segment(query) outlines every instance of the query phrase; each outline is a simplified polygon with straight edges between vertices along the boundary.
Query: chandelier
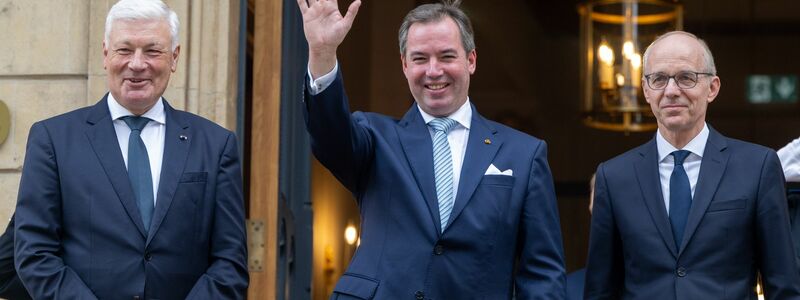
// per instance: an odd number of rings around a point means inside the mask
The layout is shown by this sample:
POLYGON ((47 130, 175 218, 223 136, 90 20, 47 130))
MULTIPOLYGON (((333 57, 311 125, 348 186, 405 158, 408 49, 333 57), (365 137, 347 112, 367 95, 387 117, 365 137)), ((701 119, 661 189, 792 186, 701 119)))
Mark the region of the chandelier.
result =
POLYGON ((581 54, 580 77, 582 99, 581 110, 584 123, 588 126, 599 129, 626 132, 638 132, 655 130, 657 126, 656 120, 648 104, 644 99, 641 87, 642 79, 642 56, 645 49, 658 35, 674 30, 682 30, 682 5, 676 1, 658 0, 590 0, 579 5, 581 54))

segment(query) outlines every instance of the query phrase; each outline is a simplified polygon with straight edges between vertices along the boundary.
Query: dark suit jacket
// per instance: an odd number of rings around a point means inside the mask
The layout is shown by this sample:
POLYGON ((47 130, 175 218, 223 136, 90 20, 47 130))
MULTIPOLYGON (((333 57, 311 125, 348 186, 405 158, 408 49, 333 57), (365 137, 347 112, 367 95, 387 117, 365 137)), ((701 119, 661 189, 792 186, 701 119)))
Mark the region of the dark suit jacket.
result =
POLYGON ((583 298, 584 286, 586 274, 586 270, 587 269, 583 268, 570 273, 567 275, 566 284, 566 300, 582 300, 583 298))
POLYGON ((164 101, 166 117, 166 135, 157 201, 149 233, 145 233, 105 98, 97 104, 35 123, 30 131, 16 211, 16 265, 24 284, 36 299, 218 299, 243 299, 248 282, 244 212, 241 188, 241 174, 235 137, 232 133, 209 121, 191 114, 175 110, 164 101))
POLYGON ((517 299, 562 299, 564 295, 564 262, 557 208, 552 179, 546 158, 546 144, 542 141, 481 117, 474 109, 458 191, 448 227, 441 233, 433 170, 432 141, 427 127, 415 105, 399 121, 379 114, 357 112, 350 115, 340 73, 334 83, 317 96, 306 95, 306 120, 314 154, 355 196, 361 212, 361 242, 347 270, 337 283, 332 299, 509 299, 516 287, 517 299), (484 175, 491 163, 501 170, 513 169, 513 176, 484 175), (514 269, 518 257, 519 267, 514 269))
POLYGON ((793 238, 796 257, 796 263, 799 271, 800 269, 800 182, 787 182, 787 187, 789 191, 787 195, 789 206, 789 211, 792 229, 791 229, 793 238))
POLYGON ((598 166, 585 291, 585 299, 755 299, 756 272, 760 271, 765 281, 766 299, 800 299, 800 278, 794 266, 783 175, 776 152, 764 147, 724 137, 712 128, 705 148, 682 244, 675 245, 661 190, 656 139, 608 161, 598 166))
POLYGON ((16 271, 14 264, 14 218, 13 215, 4 233, 0 237, 0 298, 14 300, 31 299, 24 287, 16 271))

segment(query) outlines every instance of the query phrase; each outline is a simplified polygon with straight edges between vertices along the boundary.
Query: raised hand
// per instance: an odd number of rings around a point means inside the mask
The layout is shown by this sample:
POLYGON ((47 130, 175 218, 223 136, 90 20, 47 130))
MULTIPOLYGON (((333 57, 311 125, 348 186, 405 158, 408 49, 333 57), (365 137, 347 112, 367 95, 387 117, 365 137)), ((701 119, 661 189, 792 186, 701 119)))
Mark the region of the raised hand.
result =
POLYGON ((302 14, 304 26, 304 30, 309 46, 309 65, 312 77, 317 78, 331 71, 335 65, 336 59, 336 50, 342 42, 352 26, 355 17, 361 4, 360 0, 353 1, 349 6, 346 13, 343 17, 338 8, 337 0, 297 0, 297 2, 302 14))

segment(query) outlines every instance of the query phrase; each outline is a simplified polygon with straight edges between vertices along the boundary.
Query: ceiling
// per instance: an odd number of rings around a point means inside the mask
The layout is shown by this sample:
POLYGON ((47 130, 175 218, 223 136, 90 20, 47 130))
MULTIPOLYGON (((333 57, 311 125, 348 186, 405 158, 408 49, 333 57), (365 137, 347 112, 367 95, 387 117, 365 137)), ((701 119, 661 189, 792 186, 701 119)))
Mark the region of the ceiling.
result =
MULTIPOLYGON (((748 34, 771 35, 800 35, 800 1, 792 0, 689 0, 679 1, 684 7, 684 28, 700 35, 744 35, 748 34)), ((569 0, 522 0, 530 12, 547 33, 554 35, 578 35, 579 16, 577 12, 577 5, 585 1, 569 0)))

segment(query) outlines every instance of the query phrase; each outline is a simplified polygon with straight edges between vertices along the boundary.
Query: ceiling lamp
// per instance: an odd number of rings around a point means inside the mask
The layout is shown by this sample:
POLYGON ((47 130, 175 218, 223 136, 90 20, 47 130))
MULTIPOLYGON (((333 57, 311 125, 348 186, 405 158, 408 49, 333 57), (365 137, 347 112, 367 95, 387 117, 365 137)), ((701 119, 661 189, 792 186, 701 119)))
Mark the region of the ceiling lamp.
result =
POLYGON ((580 77, 582 100, 581 110, 584 123, 591 127, 606 130, 629 132, 638 132, 655 130, 657 126, 656 120, 644 98, 641 87, 642 77, 642 56, 645 49, 658 35, 674 30, 682 30, 682 5, 676 1, 656 0, 591 0, 579 5, 581 53, 580 77))

